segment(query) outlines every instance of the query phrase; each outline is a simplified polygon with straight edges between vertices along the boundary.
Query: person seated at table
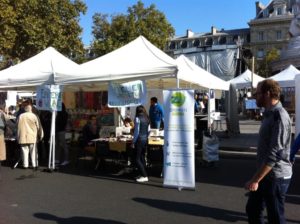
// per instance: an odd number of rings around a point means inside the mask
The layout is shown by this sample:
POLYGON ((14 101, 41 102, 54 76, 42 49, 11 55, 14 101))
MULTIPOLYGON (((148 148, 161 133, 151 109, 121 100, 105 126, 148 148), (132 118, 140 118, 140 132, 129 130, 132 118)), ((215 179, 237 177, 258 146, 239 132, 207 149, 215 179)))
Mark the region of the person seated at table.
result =
POLYGON ((130 134, 133 134, 134 126, 134 122, 130 119, 132 118, 126 117, 124 120, 124 126, 126 127, 130 127, 130 134))
POLYGON ((91 140, 98 138, 99 138, 99 134, 97 132, 96 120, 96 116, 92 115, 88 117, 90 118, 89 119, 85 125, 83 126, 82 131, 82 146, 88 146, 91 140))

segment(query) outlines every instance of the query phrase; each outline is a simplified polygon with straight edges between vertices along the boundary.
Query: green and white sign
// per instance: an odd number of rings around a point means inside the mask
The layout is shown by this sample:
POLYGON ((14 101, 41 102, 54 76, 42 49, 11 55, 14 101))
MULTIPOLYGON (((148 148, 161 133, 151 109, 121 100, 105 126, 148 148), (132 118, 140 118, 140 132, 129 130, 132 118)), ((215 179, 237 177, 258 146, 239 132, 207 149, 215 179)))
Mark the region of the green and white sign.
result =
POLYGON ((194 150, 194 90, 166 90, 163 92, 164 100, 164 104, 165 116, 164 120, 165 124, 164 133, 165 140, 164 149, 164 186, 180 188, 195 188, 195 173, 194 150))

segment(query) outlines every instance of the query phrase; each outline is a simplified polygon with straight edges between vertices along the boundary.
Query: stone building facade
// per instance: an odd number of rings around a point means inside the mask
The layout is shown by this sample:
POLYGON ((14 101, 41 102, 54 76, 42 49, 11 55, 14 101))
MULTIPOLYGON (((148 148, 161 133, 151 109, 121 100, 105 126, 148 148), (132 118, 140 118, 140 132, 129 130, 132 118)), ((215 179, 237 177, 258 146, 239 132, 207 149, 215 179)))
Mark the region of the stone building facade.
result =
POLYGON ((263 59, 268 51, 274 48, 278 50, 279 56, 282 51, 286 50, 290 37, 289 32, 289 28, 294 15, 293 6, 296 0, 274 0, 264 7, 260 2, 256 2, 256 17, 249 22, 250 32, 250 47, 252 52, 255 57, 259 60, 263 59))
POLYGON ((250 47, 250 32, 249 28, 230 30, 225 30, 223 29, 219 30, 215 27, 211 27, 211 31, 206 33, 195 33, 190 30, 187 30, 186 35, 173 38, 168 42, 165 52, 175 58, 182 54, 183 54, 201 67, 219 77, 225 80, 228 80, 234 77, 241 70, 240 61, 240 51, 242 47, 250 47), (228 61, 222 64, 230 63, 230 66, 226 66, 222 68, 213 65, 215 64, 221 64, 214 60, 221 60, 223 59, 228 61))
MULTIPOLYGON (((181 54, 188 56, 191 55, 200 54, 204 52, 211 52, 216 50, 221 51, 225 51, 229 49, 240 49, 238 50, 234 59, 236 59, 236 69, 235 74, 230 74, 232 77, 238 75, 243 69, 241 65, 241 61, 239 55, 245 56, 246 53, 249 53, 248 48, 250 50, 252 55, 258 60, 263 60, 265 57, 267 52, 272 49, 277 49, 279 54, 287 49, 290 38, 289 29, 291 22, 294 17, 296 8, 295 4, 298 0, 272 0, 267 6, 259 2, 255 2, 256 14, 254 18, 248 22, 249 28, 244 28, 233 30, 218 30, 214 27, 212 27, 210 32, 204 33, 195 33, 188 29, 185 36, 172 38, 169 42, 165 50, 168 54, 176 58, 181 54)), ((294 61, 289 61, 279 66, 281 62, 275 63, 273 71, 276 72, 284 69, 287 63, 293 64, 298 67, 294 58, 294 61)), ((211 72, 205 65, 195 61, 201 67, 211 72)), ((223 75, 212 72, 214 74, 226 80, 231 76, 223 77, 221 76, 223 75)))

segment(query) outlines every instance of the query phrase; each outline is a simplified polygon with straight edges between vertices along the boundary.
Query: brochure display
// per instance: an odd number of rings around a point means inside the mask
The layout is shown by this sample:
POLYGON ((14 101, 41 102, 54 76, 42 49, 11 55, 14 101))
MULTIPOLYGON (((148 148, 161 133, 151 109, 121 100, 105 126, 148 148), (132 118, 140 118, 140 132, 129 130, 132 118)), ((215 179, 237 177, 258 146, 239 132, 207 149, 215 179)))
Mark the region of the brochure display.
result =
POLYGON ((195 188, 195 173, 194 150, 194 110, 189 109, 194 107, 194 90, 165 90, 163 93, 164 97, 165 121, 164 140, 164 163, 163 167, 164 175, 164 186, 180 188, 195 188))

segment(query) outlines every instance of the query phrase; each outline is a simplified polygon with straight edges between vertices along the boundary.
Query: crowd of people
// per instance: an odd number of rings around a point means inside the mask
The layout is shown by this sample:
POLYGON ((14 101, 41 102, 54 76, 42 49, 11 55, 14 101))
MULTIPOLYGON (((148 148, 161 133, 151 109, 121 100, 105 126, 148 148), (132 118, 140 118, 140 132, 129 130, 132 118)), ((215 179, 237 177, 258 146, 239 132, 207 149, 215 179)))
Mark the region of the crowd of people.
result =
MULTIPOLYGON (((11 154, 17 154, 13 155, 16 163, 15 165, 18 165, 19 161, 22 161, 21 167, 25 169, 30 168, 36 169, 42 161, 47 161, 49 153, 49 144, 51 128, 51 121, 52 113, 49 111, 38 111, 30 98, 19 102, 17 109, 14 107, 5 108, 5 105, 0 105, 0 161, 3 161, 7 159, 7 152, 5 139, 13 140, 16 141, 17 149, 9 149, 11 154)), ((65 132, 68 119, 68 115, 64 104, 62 104, 62 110, 57 112, 56 123, 56 150, 55 154, 56 162, 61 165, 65 165, 69 164, 68 147, 65 140, 65 132)))

